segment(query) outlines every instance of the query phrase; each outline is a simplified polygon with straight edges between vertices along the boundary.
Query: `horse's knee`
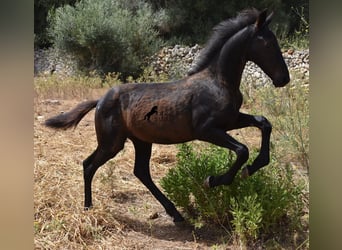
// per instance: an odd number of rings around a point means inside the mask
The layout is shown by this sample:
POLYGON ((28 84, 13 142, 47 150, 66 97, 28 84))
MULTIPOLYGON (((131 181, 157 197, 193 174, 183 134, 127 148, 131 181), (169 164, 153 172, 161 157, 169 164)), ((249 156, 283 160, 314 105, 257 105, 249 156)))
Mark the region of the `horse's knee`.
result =
POLYGON ((95 150, 92 154, 85 159, 82 164, 83 164, 83 168, 85 169, 88 168, 88 167, 92 162, 96 154, 97 150, 95 150))
POLYGON ((83 164, 83 175, 84 181, 88 182, 91 181, 95 173, 97 168, 95 170, 94 165, 93 166, 90 162, 90 164, 83 164))
POLYGON ((261 124, 261 128, 263 131, 271 133, 272 129, 272 125, 268 120, 267 118, 263 116, 259 116, 258 119, 261 124))
POLYGON ((240 160, 242 162, 246 162, 248 160, 249 156, 249 151, 248 147, 244 145, 241 145, 237 148, 236 153, 239 161, 240 160))

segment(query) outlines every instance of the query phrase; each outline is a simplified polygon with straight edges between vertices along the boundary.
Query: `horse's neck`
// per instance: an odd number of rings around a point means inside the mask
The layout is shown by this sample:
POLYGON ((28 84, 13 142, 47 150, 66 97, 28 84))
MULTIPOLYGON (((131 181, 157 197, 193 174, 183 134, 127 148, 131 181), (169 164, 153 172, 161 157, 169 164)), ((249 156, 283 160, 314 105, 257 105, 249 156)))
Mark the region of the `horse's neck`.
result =
POLYGON ((242 78, 242 73, 246 63, 246 55, 245 57, 248 42, 250 35, 250 30, 248 26, 237 33, 232 37, 228 40, 222 48, 216 65, 219 81, 226 85, 233 90, 238 90, 240 86, 241 76, 242 78))

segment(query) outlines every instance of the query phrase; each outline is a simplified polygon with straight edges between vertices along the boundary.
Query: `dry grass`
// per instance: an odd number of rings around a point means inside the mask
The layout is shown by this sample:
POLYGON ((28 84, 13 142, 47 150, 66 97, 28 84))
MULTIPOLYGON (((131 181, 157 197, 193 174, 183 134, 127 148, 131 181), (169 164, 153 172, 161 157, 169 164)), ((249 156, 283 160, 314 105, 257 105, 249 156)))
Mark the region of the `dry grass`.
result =
MULTIPOLYGON (((73 88, 70 84, 64 88, 60 85, 62 81, 55 79, 60 87, 56 90, 55 83, 49 87, 43 83, 51 84, 45 77, 35 79, 36 94, 34 102, 34 156, 35 160, 34 173, 34 220, 35 236, 34 240, 36 249, 208 249, 233 249, 242 248, 235 239, 221 228, 203 228, 199 231, 186 226, 177 227, 173 224, 172 219, 166 215, 163 208, 133 174, 134 152, 131 142, 127 141, 124 150, 98 170, 93 181, 93 196, 94 208, 89 211, 83 211, 83 180, 82 161, 96 149, 96 139, 93 120, 94 110, 83 119, 75 130, 57 131, 46 128, 42 124, 45 119, 57 114, 62 111, 67 111, 79 102, 87 99, 101 96, 107 90, 100 87, 100 81, 91 86, 73 88)), ((159 181, 176 162, 176 145, 154 145, 151 162, 151 173, 155 182, 159 187, 159 181)), ((259 145, 259 133, 255 128, 241 131, 234 131, 230 133, 252 147, 259 145)), ((68 80, 74 83, 78 80, 68 80)))

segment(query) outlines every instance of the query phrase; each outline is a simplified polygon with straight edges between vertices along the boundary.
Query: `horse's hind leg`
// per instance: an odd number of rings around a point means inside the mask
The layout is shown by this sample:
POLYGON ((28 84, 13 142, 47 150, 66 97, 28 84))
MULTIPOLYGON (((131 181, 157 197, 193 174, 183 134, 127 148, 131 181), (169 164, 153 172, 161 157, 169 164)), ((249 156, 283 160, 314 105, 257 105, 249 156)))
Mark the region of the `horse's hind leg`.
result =
POLYGON ((97 148, 83 163, 84 185, 84 196, 85 194, 84 205, 85 209, 92 207, 92 195, 91 186, 92 180, 98 168, 110 159, 114 157, 124 146, 125 139, 118 140, 118 138, 114 143, 110 144, 99 144, 97 148))
POLYGON ((150 173, 149 164, 151 153, 152 144, 143 142, 139 140, 133 140, 134 145, 135 149, 135 160, 134 173, 137 178, 146 186, 153 195, 162 205, 165 209, 168 214, 172 217, 174 222, 180 222, 185 220, 177 210, 174 205, 157 187, 152 180, 150 173))

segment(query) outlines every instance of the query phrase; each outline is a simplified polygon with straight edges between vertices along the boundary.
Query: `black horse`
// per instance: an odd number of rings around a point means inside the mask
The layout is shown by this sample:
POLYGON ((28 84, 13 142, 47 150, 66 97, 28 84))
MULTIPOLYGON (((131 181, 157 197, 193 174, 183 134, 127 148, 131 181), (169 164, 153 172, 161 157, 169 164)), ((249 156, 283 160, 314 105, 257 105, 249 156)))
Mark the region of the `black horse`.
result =
POLYGON ((188 76, 178 81, 159 84, 125 84, 111 88, 102 98, 81 103, 71 111, 61 114, 46 120, 46 126, 54 128, 66 129, 77 125, 84 116, 92 109, 96 107, 95 123, 98 145, 95 151, 83 162, 85 189, 85 208, 92 207, 91 184, 94 175, 98 168, 122 150, 127 137, 133 142, 135 149, 135 158, 134 173, 163 206, 168 214, 177 222, 184 220, 171 201, 166 197, 162 193, 153 182, 150 175, 149 165, 152 143, 169 144, 181 143, 197 139, 211 143, 234 151, 237 156, 236 160, 225 174, 218 176, 210 176, 204 181, 204 185, 208 187, 231 184, 236 174, 246 162, 249 156, 248 148, 226 133, 230 130, 254 126, 260 129, 262 134, 262 140, 260 152, 251 165, 245 166, 242 170, 242 175, 246 177, 251 175, 261 168, 269 163, 269 145, 272 126, 265 117, 246 114, 239 112, 242 102, 242 95, 239 88, 243 70, 247 61, 253 61, 270 77, 276 87, 282 87, 290 81, 288 69, 283 58, 276 38, 268 26, 271 21, 273 13, 267 16, 267 10, 261 11, 254 9, 248 9, 241 12, 235 17, 222 22, 214 28, 213 33, 200 55, 199 60, 195 67, 189 72, 188 76))

